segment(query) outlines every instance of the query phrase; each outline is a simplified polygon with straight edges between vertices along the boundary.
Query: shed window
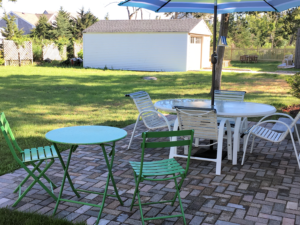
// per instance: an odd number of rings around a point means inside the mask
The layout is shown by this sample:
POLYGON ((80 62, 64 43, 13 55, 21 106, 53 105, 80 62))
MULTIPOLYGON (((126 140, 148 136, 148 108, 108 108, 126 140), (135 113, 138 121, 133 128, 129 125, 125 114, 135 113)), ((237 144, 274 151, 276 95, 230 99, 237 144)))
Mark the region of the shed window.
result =
POLYGON ((191 37, 191 44, 200 44, 201 42, 201 38, 199 37, 191 37))

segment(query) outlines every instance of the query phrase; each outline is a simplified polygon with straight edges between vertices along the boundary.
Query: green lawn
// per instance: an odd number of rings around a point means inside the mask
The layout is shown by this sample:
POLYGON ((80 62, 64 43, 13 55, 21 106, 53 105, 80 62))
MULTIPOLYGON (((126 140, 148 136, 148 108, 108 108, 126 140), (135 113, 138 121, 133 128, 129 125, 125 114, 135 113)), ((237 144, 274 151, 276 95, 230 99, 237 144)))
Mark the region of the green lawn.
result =
POLYGON ((73 223, 64 219, 60 219, 35 213, 26 212, 22 212, 15 210, 11 210, 7 208, 0 208, 0 224, 3 225, 84 225, 87 223, 83 222, 79 222, 73 223))
MULTIPOLYGON (((173 72, 158 72, 106 71, 95 69, 46 67, 36 66, 26 67, 0 67, 0 97, 0 111, 4 112, 13 130, 21 148, 37 147, 50 144, 44 137, 48 131, 62 127, 78 125, 108 125, 122 127, 135 122, 138 112, 130 98, 125 98, 124 94, 142 90, 149 92, 154 102, 162 99, 175 98, 209 98, 209 94, 211 82, 211 72, 173 72), (142 76, 155 76, 159 79, 155 81, 143 80, 142 76)), ((246 101, 257 102, 271 104, 278 108, 296 103, 297 99, 287 94, 289 88, 285 81, 285 76, 242 73, 227 73, 223 73, 223 90, 247 90, 246 101)), ((0 138, 0 154, 1 158, 0 175, 19 167, 14 161, 1 133, 0 138)))
POLYGON ((300 71, 300 69, 294 69, 296 68, 290 69, 279 69, 276 67, 282 63, 278 62, 267 62, 249 63, 242 63, 239 61, 231 61, 231 65, 230 67, 226 67, 226 69, 249 69, 253 71, 258 71, 263 72, 268 71, 266 72, 283 71, 300 71))

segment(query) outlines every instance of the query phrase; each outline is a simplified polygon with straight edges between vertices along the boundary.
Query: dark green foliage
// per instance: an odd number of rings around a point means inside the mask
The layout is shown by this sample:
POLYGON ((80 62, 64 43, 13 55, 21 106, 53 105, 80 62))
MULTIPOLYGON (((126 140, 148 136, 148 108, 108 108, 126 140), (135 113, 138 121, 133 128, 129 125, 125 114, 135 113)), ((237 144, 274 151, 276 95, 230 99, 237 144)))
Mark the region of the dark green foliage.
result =
POLYGON ((300 73, 296 73, 295 75, 291 76, 288 78, 287 77, 287 82, 291 87, 291 89, 289 93, 295 97, 299 99, 300 99, 300 73))
POLYGON ((81 49, 78 53, 78 57, 82 59, 83 59, 83 50, 81 49))
POLYGON ((53 29, 51 33, 53 38, 53 39, 57 39, 60 37, 64 37, 69 39, 72 38, 71 27, 70 20, 71 18, 68 12, 64 11, 62 7, 61 7, 56 18, 56 20, 53 24, 53 29))
POLYGON ((76 13, 78 13, 78 17, 73 21, 74 26, 73 24, 73 28, 74 27, 73 31, 73 35, 75 39, 79 39, 82 38, 82 34, 83 30, 92 25, 99 20, 98 19, 96 16, 95 16, 89 11, 84 11, 84 8, 81 8, 79 12, 76 13))
POLYGON ((81 222, 73 223, 64 219, 60 219, 48 216, 42 215, 35 213, 20 212, 16 210, 11 210, 7 208, 0 208, 0 224, 7 225, 75 225, 84 225, 87 223, 81 222))
POLYGON ((15 16, 7 15, 6 11, 2 19, 6 21, 6 27, 4 27, 4 32, 3 30, 2 35, 8 40, 10 40, 15 37, 15 38, 19 38, 24 32, 23 30, 19 30, 15 22, 16 17, 15 16))
POLYGON ((39 20, 35 28, 33 29, 32 30, 30 35, 31 37, 35 37, 43 39, 51 39, 52 26, 49 22, 48 24, 48 18, 47 20, 46 16, 42 15, 39 19, 39 20))
POLYGON ((0 66, 4 64, 5 62, 4 58, 3 57, 3 53, 0 49, 0 66))

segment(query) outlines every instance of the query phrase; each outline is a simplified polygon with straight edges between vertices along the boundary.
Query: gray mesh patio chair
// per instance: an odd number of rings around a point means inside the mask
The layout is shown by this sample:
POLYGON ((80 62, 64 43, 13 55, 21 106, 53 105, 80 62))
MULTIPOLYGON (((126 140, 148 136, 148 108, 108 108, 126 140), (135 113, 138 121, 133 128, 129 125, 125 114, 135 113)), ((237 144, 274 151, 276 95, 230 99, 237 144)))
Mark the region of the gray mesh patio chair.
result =
POLYGON ((139 114, 134 127, 129 144, 127 149, 130 149, 131 144, 134 137, 141 135, 139 134, 135 136, 134 136, 137 125, 141 117, 143 121, 145 126, 150 130, 154 130, 167 127, 169 131, 171 131, 171 127, 174 123, 174 121, 169 121, 162 113, 158 112, 156 108, 154 106, 150 97, 148 93, 144 91, 137 91, 139 92, 129 93, 131 94, 126 94, 125 97, 131 97, 133 100, 139 112, 139 114))
POLYGON ((246 141, 243 148, 244 153, 243 151, 242 166, 244 163, 247 147, 247 146, 250 136, 253 136, 250 153, 251 152, 252 154, 254 143, 255 137, 256 137, 275 143, 279 143, 283 141, 288 135, 290 135, 292 142, 295 154, 299 168, 300 170, 300 163, 299 159, 300 155, 296 147, 294 137, 293 139, 292 128, 294 127, 298 140, 298 144, 300 145, 299 133, 298 132, 296 124, 297 122, 300 118, 300 113, 293 119, 292 117, 286 114, 280 113, 275 113, 270 115, 269 115, 262 118, 256 125, 252 127, 247 131, 245 133, 246 137, 246 141), (284 125, 287 129, 285 132, 281 133, 273 131, 272 130, 262 126, 260 126, 267 123, 279 123, 284 125), (281 121, 277 120, 263 120, 274 115, 276 115, 285 116, 291 119, 292 123, 289 125, 281 121))
MULTIPOLYGON (((232 101, 243 102, 246 92, 244 91, 235 91, 219 90, 215 90, 215 100, 218 101, 232 101)), ((248 122, 246 117, 244 118, 243 119, 240 128, 240 134, 242 134, 247 130, 248 126, 248 122)), ((231 125, 234 127, 235 124, 235 120, 233 119, 229 119, 231 125)), ((218 118, 218 123, 221 119, 222 118, 218 118)))
MULTIPOLYGON (((227 129, 227 146, 228 154, 232 154, 232 144, 231 127, 228 118, 223 118, 220 123, 218 128, 217 116, 216 111, 212 109, 194 108, 183 107, 179 106, 175 106, 177 113, 179 128, 181 130, 194 130, 194 139, 203 139, 212 140, 213 143, 205 145, 199 145, 197 142, 196 146, 211 146, 217 144, 217 157, 214 159, 210 158, 206 158, 191 156, 191 160, 192 159, 215 162, 216 164, 216 175, 221 175, 222 152, 223 144, 223 140, 225 136, 225 124, 227 129)), ((175 154, 171 157, 178 157, 187 158, 187 155, 178 155, 176 148, 175 154)), ((185 148, 184 154, 187 154, 187 149, 185 148)))

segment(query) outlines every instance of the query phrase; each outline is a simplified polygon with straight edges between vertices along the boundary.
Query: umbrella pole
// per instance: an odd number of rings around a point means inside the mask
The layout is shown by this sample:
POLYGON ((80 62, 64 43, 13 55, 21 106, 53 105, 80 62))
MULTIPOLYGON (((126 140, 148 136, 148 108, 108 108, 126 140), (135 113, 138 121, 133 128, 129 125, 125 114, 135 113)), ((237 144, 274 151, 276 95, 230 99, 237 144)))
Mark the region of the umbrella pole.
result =
POLYGON ((215 1, 214 12, 214 21, 213 38, 213 53, 211 57, 211 61, 213 65, 212 70, 212 82, 211 99, 211 107, 214 108, 214 100, 215 82, 216 65, 218 58, 217 60, 216 44, 217 26, 217 1, 215 1))

